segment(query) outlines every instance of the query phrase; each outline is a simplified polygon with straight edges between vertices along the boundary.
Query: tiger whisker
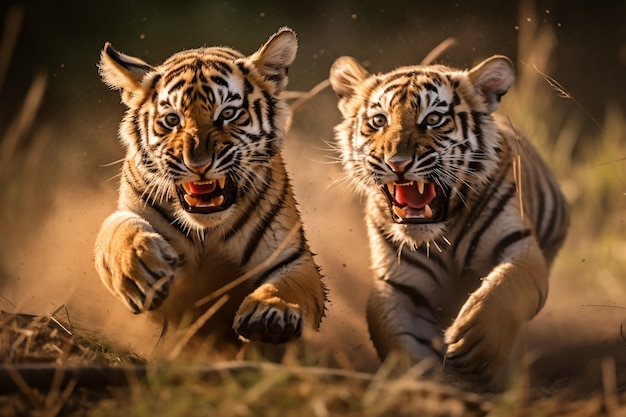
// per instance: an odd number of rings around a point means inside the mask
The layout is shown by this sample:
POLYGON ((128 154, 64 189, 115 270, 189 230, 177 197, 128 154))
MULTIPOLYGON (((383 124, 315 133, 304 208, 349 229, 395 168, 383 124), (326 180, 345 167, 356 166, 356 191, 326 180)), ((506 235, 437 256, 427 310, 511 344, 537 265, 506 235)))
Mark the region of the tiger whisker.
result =
POLYGON ((98 166, 103 168, 113 166, 124 162, 125 160, 125 158, 122 158, 115 161, 106 164, 102 164, 98 166))
POLYGON ((333 180, 327 185, 326 189, 331 189, 334 187, 340 186, 342 187, 349 183, 355 181, 347 174, 340 174, 338 177, 333 180))
POLYGON ((121 177, 122 176, 122 172, 119 172, 119 173, 107 179, 106 182, 110 182, 116 179, 121 177))

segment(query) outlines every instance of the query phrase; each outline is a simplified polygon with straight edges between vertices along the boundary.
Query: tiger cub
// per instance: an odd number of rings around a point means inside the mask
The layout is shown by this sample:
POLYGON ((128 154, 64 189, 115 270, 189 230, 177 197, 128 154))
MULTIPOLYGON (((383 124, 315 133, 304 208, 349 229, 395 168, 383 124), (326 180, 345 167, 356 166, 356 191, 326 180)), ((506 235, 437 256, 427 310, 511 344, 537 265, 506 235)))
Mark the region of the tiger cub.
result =
POLYGON ((278 97, 287 84, 287 72, 297 53, 296 34, 289 28, 282 28, 249 57, 228 47, 209 47, 178 52, 158 67, 118 52, 108 42, 102 51, 99 68, 103 81, 114 90, 119 90, 127 109, 119 129, 119 135, 126 152, 121 175, 118 209, 103 222, 95 246, 95 266, 104 285, 135 314, 158 309, 184 310, 200 299, 225 285, 231 285, 229 304, 220 309, 227 312, 222 322, 212 325, 237 342, 238 338, 271 343, 282 343, 298 338, 305 327, 317 330, 325 311, 326 288, 307 243, 281 154, 289 114, 288 105, 278 97), (231 280, 247 273, 249 277, 235 287, 231 280))
POLYGON ((368 231, 372 270, 376 279, 367 304, 367 319, 371 337, 379 356, 384 360, 392 351, 415 362, 428 358, 438 360, 451 374, 468 376, 473 380, 490 379, 505 362, 522 325, 538 313, 547 298, 549 268, 565 238, 569 221, 568 206, 553 176, 529 141, 518 134, 507 120, 492 114, 514 80, 514 71, 510 60, 502 56, 493 56, 470 70, 462 71, 438 65, 401 67, 385 74, 370 74, 352 57, 340 57, 330 69, 330 82, 338 98, 338 104, 343 120, 335 129, 344 167, 356 188, 366 196, 365 219, 368 231))

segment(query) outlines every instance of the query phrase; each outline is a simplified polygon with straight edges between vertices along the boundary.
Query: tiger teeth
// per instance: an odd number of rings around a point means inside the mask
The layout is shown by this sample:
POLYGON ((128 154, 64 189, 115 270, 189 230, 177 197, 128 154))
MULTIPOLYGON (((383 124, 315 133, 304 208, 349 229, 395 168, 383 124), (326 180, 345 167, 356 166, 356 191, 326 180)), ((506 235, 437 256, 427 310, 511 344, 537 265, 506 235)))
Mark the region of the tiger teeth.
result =
MULTIPOLYGON (((193 184, 198 185, 211 185, 217 182, 217 183, 221 189, 225 189, 226 179, 227 178, 223 177, 222 178, 214 179, 210 179, 195 181, 193 181, 193 184)), ((192 193, 190 183, 185 182, 182 185, 186 193, 190 194, 192 193)))
POLYGON ((400 186, 411 186, 416 185, 419 193, 423 195, 425 188, 425 182, 422 180, 418 180, 414 181, 410 181, 401 183, 390 182, 386 184, 386 186, 390 193, 393 195, 395 191, 395 187, 400 186))
POLYGON ((225 199, 223 195, 221 195, 212 199, 212 204, 216 206, 220 206, 224 203, 225 199))
POLYGON ((426 204, 424 208, 424 217, 427 218, 432 218, 433 214, 432 210, 428 204, 426 204))
POLYGON ((421 194, 425 193, 424 192, 424 181, 420 180, 418 180, 417 182, 416 180, 418 191, 421 194))
POLYGON ((210 203, 203 202, 199 199, 191 195, 187 194, 184 197, 184 198, 188 205, 192 207, 199 207, 216 206, 220 206, 224 203, 225 199, 224 195, 220 195, 211 199, 210 203))
MULTIPOLYGON (((424 210, 423 217, 426 218, 432 218, 433 216, 433 212, 430 206, 429 205, 425 205, 423 209, 424 210)), ((405 217, 405 213, 404 211, 401 207, 394 205, 393 208, 394 213, 398 216, 398 217, 403 218, 405 217)))
POLYGON ((194 207, 198 205, 199 201, 198 199, 189 194, 185 194, 184 197, 184 198, 188 205, 194 207))

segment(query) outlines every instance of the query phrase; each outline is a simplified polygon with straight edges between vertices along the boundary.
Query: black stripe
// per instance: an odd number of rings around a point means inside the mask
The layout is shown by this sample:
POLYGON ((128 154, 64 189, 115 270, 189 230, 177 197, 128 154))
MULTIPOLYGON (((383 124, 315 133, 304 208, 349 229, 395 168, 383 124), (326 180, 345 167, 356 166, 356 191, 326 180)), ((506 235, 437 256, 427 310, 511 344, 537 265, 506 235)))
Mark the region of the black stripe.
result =
POLYGON ((487 139, 482 137, 482 133, 481 124, 483 116, 485 116, 485 113, 474 111, 472 111, 471 114, 473 122, 473 132, 477 138, 481 141, 485 141, 483 140, 487 139))
POLYGON ((134 62, 122 56, 118 51, 113 48, 111 44, 107 44, 105 51, 109 57, 121 66, 129 70, 137 75, 145 73, 152 70, 152 67, 144 63, 134 62))
POLYGON ((164 208, 158 205, 154 204, 146 199, 142 197, 143 202, 144 201, 162 217, 171 225, 184 236, 191 241, 193 239, 186 233, 184 225, 177 219, 169 214, 164 208))
POLYGON ((478 247, 479 242, 485 232, 492 224, 494 220, 506 207, 510 199, 515 195, 516 191, 515 184, 512 184, 500 197, 487 218, 483 222, 482 226, 473 234, 473 238, 463 263, 464 266, 468 266, 471 258, 473 257, 474 253, 478 247))
POLYGON ((391 279, 384 280, 384 282, 388 284, 396 290, 404 294, 411 299, 411 302, 416 306, 422 306, 428 308, 434 315, 434 307, 426 297, 416 288, 412 286, 405 284, 395 282, 391 279))
POLYGON ((168 94, 171 94, 183 88, 186 82, 185 80, 179 80, 179 81, 172 85, 168 90, 168 94))
MULTIPOLYGON (((242 61, 240 61, 236 63, 237 66, 244 76, 246 76, 248 75, 250 71, 249 70, 244 64, 242 61)), ((247 79, 246 80, 247 82, 247 79)))
POLYGON ((459 119, 462 129, 462 135, 464 139, 468 139, 468 122, 467 124, 468 118, 468 114, 465 112, 459 112, 457 115, 459 119))
MULTIPOLYGON (((214 60, 211 63, 213 68, 217 69, 220 73, 226 77, 230 76, 233 72, 233 68, 227 63, 222 61, 214 60)), ((230 57, 225 57, 228 58, 230 57)))
POLYGON ((228 241, 238 233, 244 226, 247 222, 253 220, 252 212, 257 209, 261 201, 265 196, 268 190, 272 184, 273 179, 271 176, 271 170, 269 173, 270 178, 266 181, 261 184, 263 188, 259 190, 257 194, 255 199, 249 201, 249 203, 245 209, 242 212, 239 218, 230 229, 224 235, 224 242, 228 241))
MULTIPOLYGON (((427 265, 415 258, 408 256, 401 256, 400 261, 405 263, 413 267, 422 271, 441 289, 442 285, 434 271, 427 265)), ((399 251, 399 247, 389 240, 385 238, 385 241, 395 254, 399 251)), ((444 263, 440 260, 435 262, 440 265, 446 270, 447 269, 444 263)), ((383 237, 384 234, 380 227, 377 224, 378 231, 383 237)), ((404 253, 404 250, 400 253, 404 253)))
MULTIPOLYGON (((555 184, 549 182, 546 186, 546 190, 541 194, 545 197, 549 192, 550 194, 549 206, 546 211, 549 216, 548 220, 545 224, 545 228, 537 229, 541 241, 547 240, 555 231, 560 226, 560 222, 557 222, 557 218, 561 215, 562 204, 560 204, 560 198, 559 194, 560 192, 555 184)), ((543 212, 540 212, 537 217, 543 218, 543 212)))
POLYGON ((211 76, 210 79, 216 84, 227 88, 229 87, 228 83, 224 78, 216 76, 211 76))
POLYGON ((258 126, 262 128, 263 124, 263 117, 262 108, 261 104, 262 104, 260 99, 257 99, 252 103, 253 111, 256 116, 258 126))
MULTIPOLYGON (((479 199, 476 206, 469 209, 471 210, 464 229, 469 230, 480 215, 485 207, 493 198, 500 189, 501 186, 507 176, 510 164, 505 167, 504 166, 500 176, 495 183, 491 183, 489 189, 489 193, 485 195, 478 195, 479 199)), ((455 258, 457 249, 461 247, 460 242, 458 244, 454 245, 452 254, 455 258)), ((461 239, 467 236, 471 236, 468 234, 464 234, 461 239)))
POLYGON ((443 273, 447 273, 448 267, 445 261, 433 250, 428 249, 425 247, 420 245, 416 251, 412 251, 404 246, 402 253, 401 261, 403 260, 410 265, 421 269, 429 275, 434 282, 440 287, 443 287, 437 276, 436 272, 428 265, 419 259, 412 256, 411 255, 415 253, 419 254, 423 260, 427 260, 433 263, 443 271, 443 273))
POLYGON ((258 278, 256 279, 254 288, 257 288, 267 281, 271 275, 280 269, 285 267, 290 264, 300 259, 304 255, 305 251, 304 241, 305 240, 301 239, 300 244, 297 251, 293 253, 288 257, 281 261, 273 265, 258 276, 258 278))
POLYGON ((532 231, 529 229, 523 229, 512 232, 500 239, 500 240, 495 246, 493 251, 492 264, 496 265, 501 262, 504 251, 512 245, 532 235, 532 231))
POLYGON ((165 209, 148 198, 143 191, 136 186, 137 179, 135 176, 131 177, 127 176, 133 172, 132 166, 127 166, 127 168, 122 171, 123 180, 127 183, 135 195, 141 199, 167 222, 173 226, 184 236, 189 239, 191 239, 185 231, 183 224, 177 219, 168 213, 165 209))
POLYGON ((274 222, 277 215, 284 206, 285 197, 287 193, 288 181, 285 179, 281 193, 277 200, 272 205, 271 209, 264 214, 257 226, 249 238, 246 246, 244 249, 240 265, 243 266, 247 264, 261 242, 262 238, 274 222))
POLYGON ((264 91, 263 96, 265 99, 267 108, 266 110, 268 121, 270 125, 270 131, 275 131, 275 125, 276 113, 275 108, 277 99, 270 94, 264 91))
POLYGON ((537 234, 540 235, 543 228, 543 224, 545 208, 545 193, 540 191, 535 193, 534 197, 537 201, 537 206, 536 211, 534 214, 535 229, 537 234))
POLYGON ((417 259, 412 257, 402 256, 401 258, 401 262, 403 261, 412 267, 419 269, 423 272, 441 289, 442 285, 434 271, 421 261, 417 259))
POLYGON ((163 85, 167 85, 173 81, 177 78, 181 76, 182 73, 187 71, 190 70, 190 66, 184 63, 172 69, 167 71, 167 72, 163 77, 163 85))
MULTIPOLYGON (((158 82, 161 78, 161 75, 159 74, 155 74, 152 78, 150 85, 150 89, 154 90, 155 89, 158 82)), ((156 95, 156 90, 155 93, 156 95)))

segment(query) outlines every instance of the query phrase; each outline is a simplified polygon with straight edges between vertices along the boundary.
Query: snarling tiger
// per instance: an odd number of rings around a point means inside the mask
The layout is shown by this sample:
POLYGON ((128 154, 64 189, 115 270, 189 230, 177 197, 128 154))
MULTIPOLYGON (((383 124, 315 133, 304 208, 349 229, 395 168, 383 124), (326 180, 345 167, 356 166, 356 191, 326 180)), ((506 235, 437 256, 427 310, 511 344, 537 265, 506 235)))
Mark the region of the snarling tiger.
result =
POLYGON ((512 61, 502 56, 493 56, 469 70, 458 70, 439 65, 421 65, 401 67, 384 74, 371 74, 352 57, 342 57, 336 60, 330 71, 330 82, 338 98, 338 106, 343 118, 335 130, 343 165, 356 189, 366 196, 365 219, 368 231, 372 269, 376 279, 367 304, 367 319, 371 338, 380 357, 384 359, 394 352, 409 358, 412 363, 428 358, 439 362, 453 374, 488 380, 503 365, 523 324, 537 314, 546 301, 549 269, 565 238, 569 221, 568 206, 553 176, 529 141, 519 135, 507 119, 492 114, 514 80, 512 61))
POLYGON ((209 47, 178 52, 157 67, 118 52, 108 42, 102 51, 99 71, 105 83, 119 92, 127 109, 119 129, 119 135, 126 152, 121 175, 118 209, 103 222, 95 246, 95 266, 104 285, 134 313, 160 309, 182 310, 225 285, 231 285, 228 302, 220 310, 228 312, 223 322, 211 325, 228 335, 261 342, 282 343, 298 338, 305 328, 317 329, 325 311, 325 285, 307 243, 281 154, 289 113, 288 105, 278 97, 287 84, 287 72, 297 53, 297 37, 290 28, 282 28, 249 57, 228 47, 209 47), (231 280, 242 275, 247 278, 235 286, 231 280))

